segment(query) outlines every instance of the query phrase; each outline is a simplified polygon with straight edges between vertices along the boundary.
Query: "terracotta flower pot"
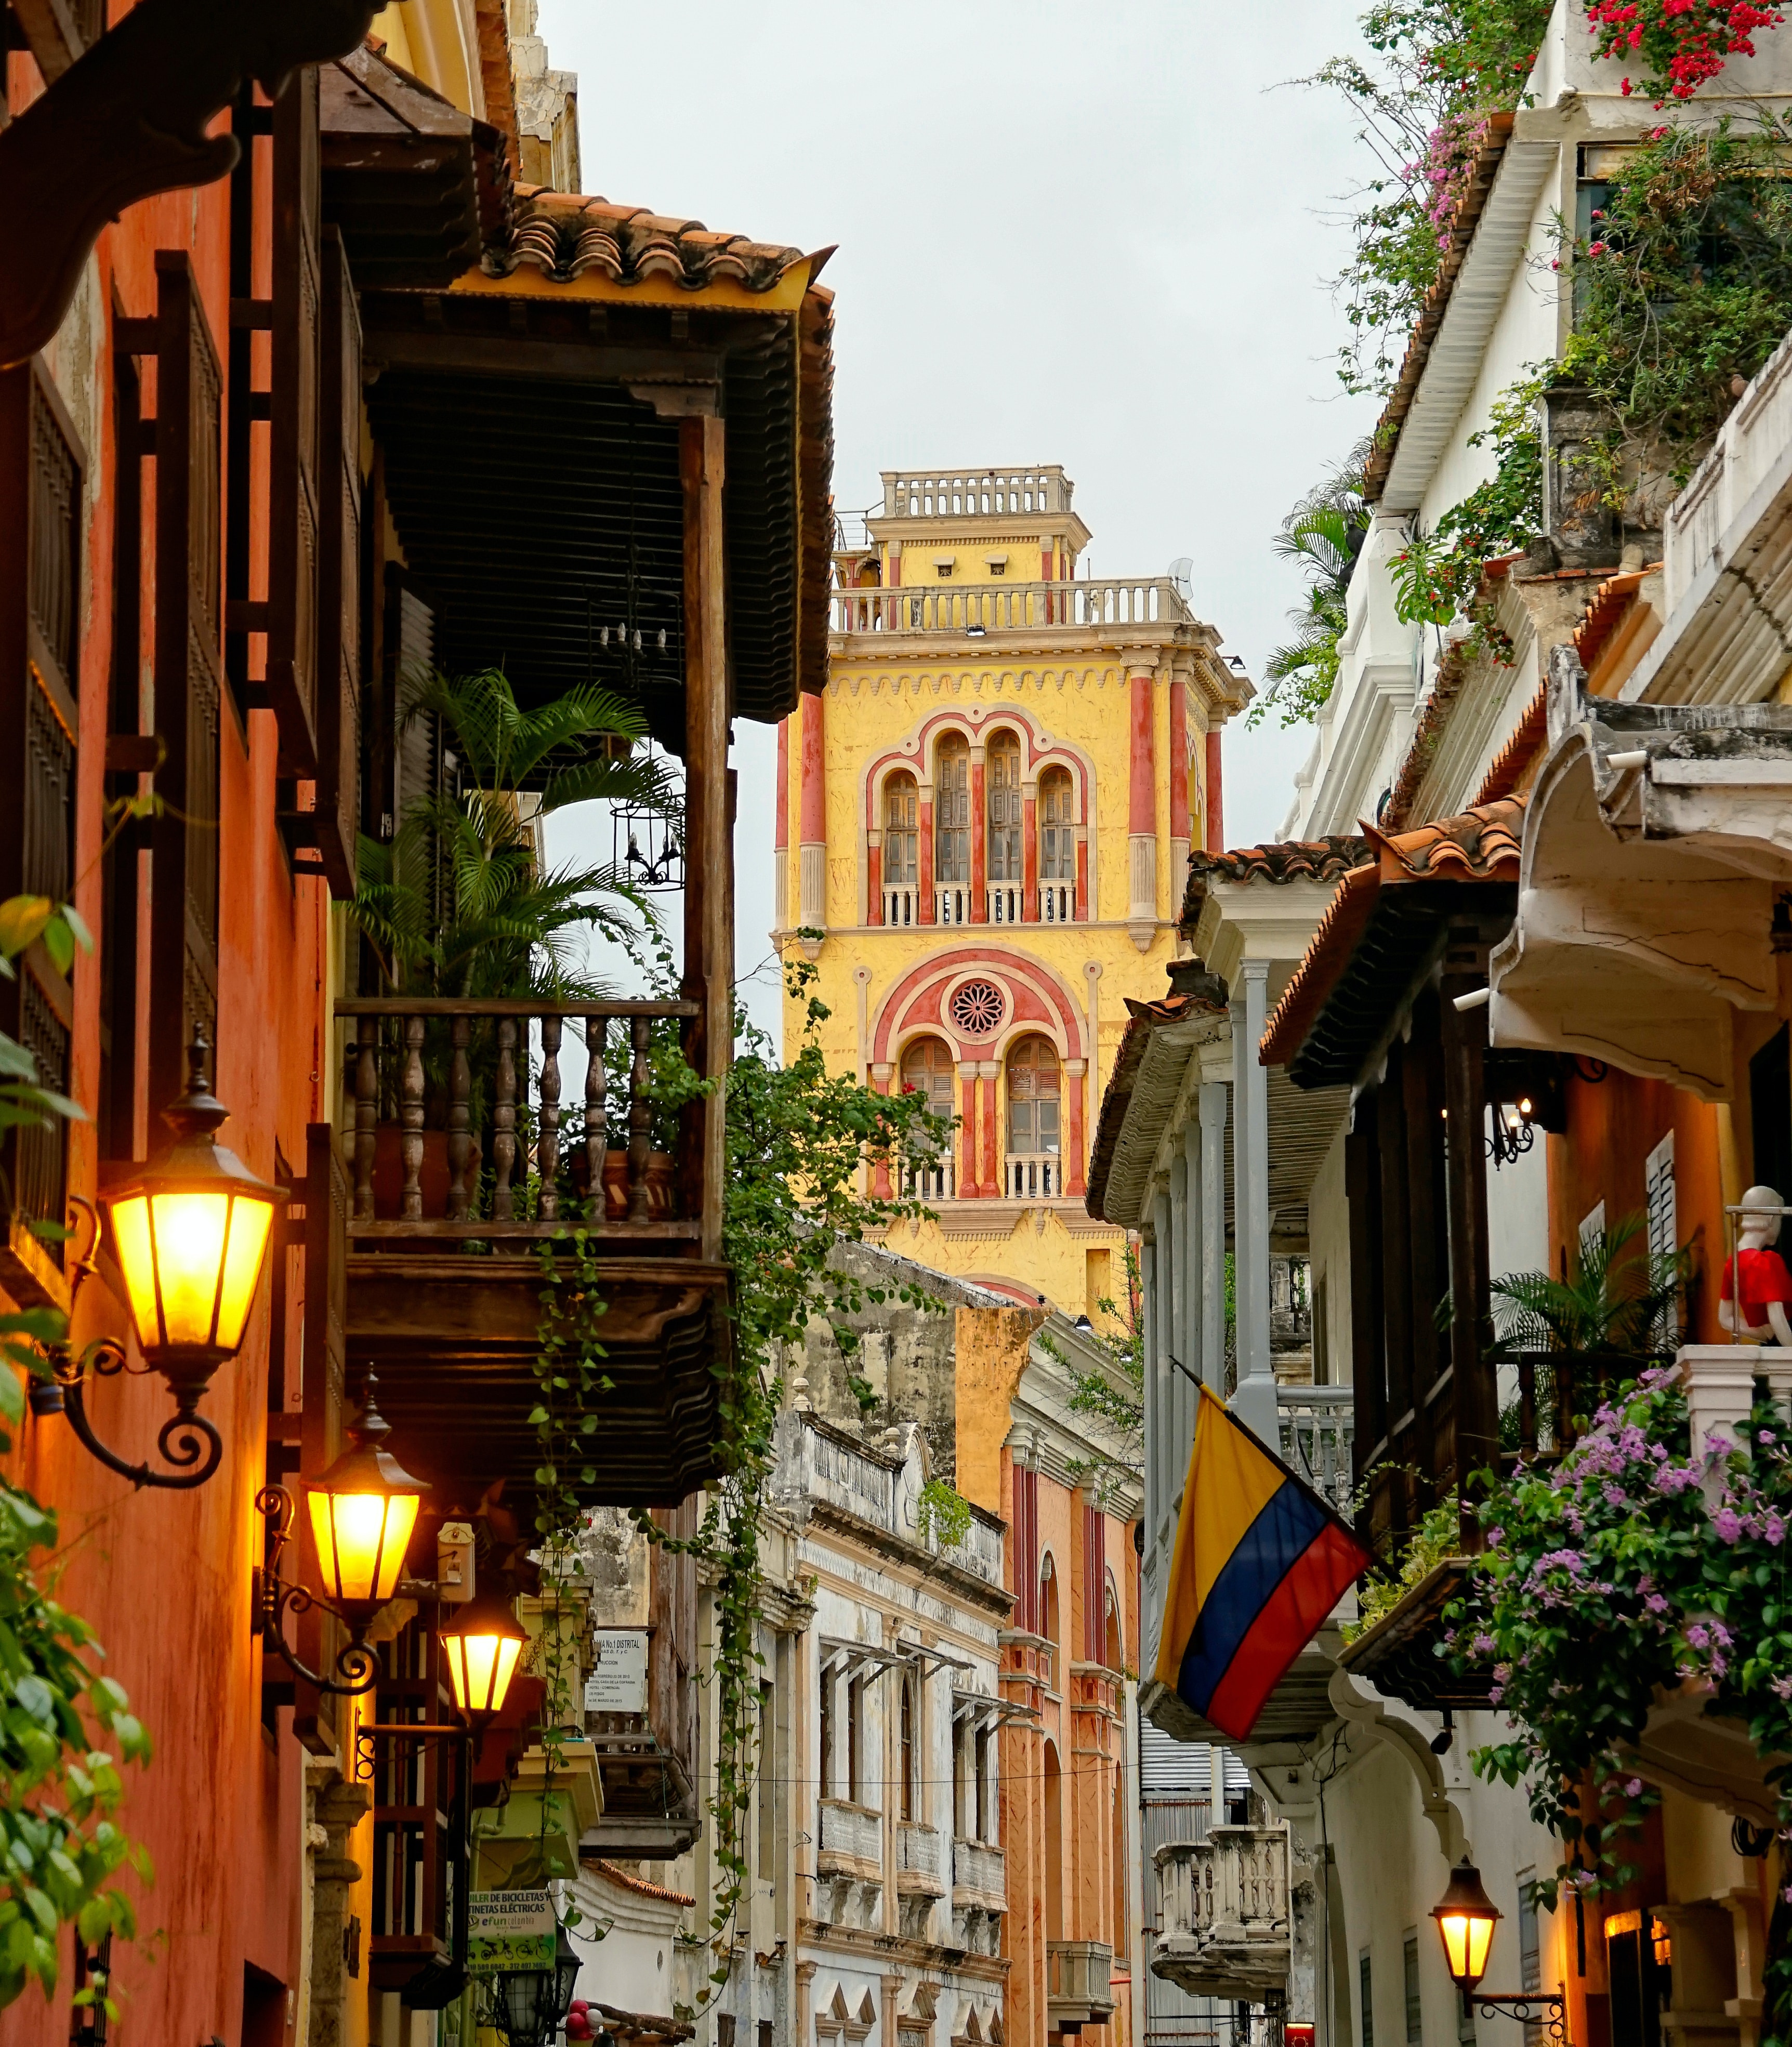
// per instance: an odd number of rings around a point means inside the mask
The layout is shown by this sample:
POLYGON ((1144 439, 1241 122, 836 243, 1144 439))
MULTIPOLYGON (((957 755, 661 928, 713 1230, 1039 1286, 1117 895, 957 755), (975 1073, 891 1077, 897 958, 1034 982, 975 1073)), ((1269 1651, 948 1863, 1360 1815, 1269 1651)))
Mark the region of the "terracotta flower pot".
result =
MULTIPOLYGON (((670 1153, 656 1151, 649 1152, 645 1177, 648 1220, 658 1221, 671 1219, 676 1213, 674 1158, 670 1153)), ((611 1147, 606 1154, 603 1174, 606 1218, 611 1222, 627 1219, 629 1204, 628 1163, 626 1150, 611 1147)))
MULTIPOLYGON (((375 1217, 379 1220, 402 1220, 404 1179, 401 1126, 383 1123, 377 1127, 373 1181, 375 1217)), ((451 1181, 446 1131, 427 1129, 422 1132, 423 1151, 419 1177, 424 1220, 443 1220, 447 1216, 451 1181)), ((465 1183, 470 1202, 475 1193, 482 1160, 482 1147, 477 1137, 470 1137, 465 1183)))

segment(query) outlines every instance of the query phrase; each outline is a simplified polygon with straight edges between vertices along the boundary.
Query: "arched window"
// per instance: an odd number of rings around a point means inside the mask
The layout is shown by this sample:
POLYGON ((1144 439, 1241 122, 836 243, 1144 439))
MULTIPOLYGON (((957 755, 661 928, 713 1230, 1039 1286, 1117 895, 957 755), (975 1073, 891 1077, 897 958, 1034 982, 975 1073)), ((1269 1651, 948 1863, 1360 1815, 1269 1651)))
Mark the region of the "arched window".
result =
POLYGON ((947 733, 940 741, 936 761, 935 828, 935 878, 941 896, 938 919, 944 923, 968 921, 966 896, 970 880, 970 788, 969 743, 962 733, 947 733))
POLYGON ((1022 843, 1021 756, 1019 739, 1011 731, 1001 731, 990 737, 986 752, 986 780, 988 878, 991 898, 989 914, 991 922, 1019 922, 1020 888, 1023 879, 1022 843))
POLYGON ((1046 1658, 1047 1688, 1053 1691, 1058 1689, 1058 1663, 1059 1647, 1059 1606, 1055 1566, 1049 1551, 1042 1560, 1039 1605, 1041 1634, 1051 1647, 1046 1658))
POLYGON ((905 772, 892 775, 884 784, 881 874, 884 894, 884 920, 887 924, 908 926, 917 922, 914 893, 918 882, 918 788, 914 776, 905 772))
POLYGON ((1105 1587, 1105 1618, 1104 1651, 1104 1662, 1109 1670, 1124 1670, 1123 1648, 1120 1618, 1114 1581, 1110 1575, 1105 1587))
POLYGON ((1060 1763, 1055 1744, 1048 1740, 1044 1746, 1045 1859, 1047 1881, 1047 1933, 1048 1943, 1062 1941, 1064 1937, 1062 1871, 1066 1846, 1064 1838, 1060 1763))
MULTIPOLYGON (((927 1037, 913 1041, 904 1051, 901 1063, 902 1090, 922 1093, 934 1114, 950 1119, 954 1114, 953 1059, 946 1045, 939 1038, 927 1037)), ((943 1141, 932 1162, 904 1171, 904 1191, 919 1194, 923 1198, 951 1198, 954 1191, 956 1166, 950 1140, 943 1141)))
POLYGON ((1007 1062, 1008 1128, 1008 1192, 1009 1198, 1024 1200, 1055 1198, 1062 1194, 1060 1122, 1060 1068, 1056 1049, 1050 1039, 1034 1033, 1021 1039, 1008 1054, 1007 1062))
POLYGON ((911 1676, 903 1677, 900 1697, 900 1817, 905 1821, 912 1821, 916 1815, 915 1793, 917 1770, 917 1742, 915 1682, 911 1676))
POLYGON ((1074 880, 1075 867, 1074 812, 1074 785, 1069 771, 1061 767, 1047 768, 1040 778, 1038 814, 1040 831, 1040 879, 1074 880))

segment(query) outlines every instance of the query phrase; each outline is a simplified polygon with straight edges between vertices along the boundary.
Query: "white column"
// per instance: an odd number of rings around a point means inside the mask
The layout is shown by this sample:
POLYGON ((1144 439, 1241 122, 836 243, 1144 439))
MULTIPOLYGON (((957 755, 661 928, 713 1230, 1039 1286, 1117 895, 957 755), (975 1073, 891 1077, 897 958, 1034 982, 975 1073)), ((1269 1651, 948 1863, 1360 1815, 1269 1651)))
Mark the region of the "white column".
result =
POLYGON ((1204 1383, 1222 1399, 1225 1396, 1225 1136, 1227 1114, 1227 1089, 1223 1082, 1205 1082, 1199 1089, 1199 1110, 1202 1182, 1202 1275, 1201 1371, 1204 1383))
POLYGON ((1171 1360, 1176 1340, 1175 1234, 1168 1193, 1157 1192, 1151 1204, 1158 1283, 1155 1329, 1161 1410, 1171 1425, 1163 1432, 1159 1447, 1161 1494, 1165 1515, 1173 1515, 1184 1474, 1178 1457, 1174 1433, 1177 1405, 1175 1387, 1179 1375, 1171 1360))
POLYGON ((1187 1277, 1181 1352, 1188 1374, 1179 1376, 1178 1395, 1179 1436, 1185 1460, 1191 1445, 1198 1410, 1198 1393, 1194 1382, 1205 1376, 1204 1291, 1206 1285, 1202 1230, 1204 1204, 1199 1120, 1191 1118, 1183 1128, 1183 1164, 1187 1188, 1187 1200, 1179 1251, 1187 1277))
POLYGON ((1274 1449, 1279 1445, 1275 1389, 1270 1353, 1269 1261, 1268 1190, 1267 1074, 1257 1054, 1266 1020, 1267 962, 1247 960, 1241 969, 1240 990, 1231 1004, 1234 1038, 1234 1224, 1238 1333, 1238 1384, 1232 1405, 1240 1418, 1274 1449))
POLYGON ((1145 1526, 1147 1547, 1155 1542, 1162 1517, 1163 1501, 1159 1477, 1159 1450, 1167 1424, 1158 1374, 1159 1363, 1155 1337, 1156 1273, 1155 1245, 1148 1237, 1142 1237, 1140 1247, 1141 1341, 1147 1453, 1144 1459, 1145 1526))

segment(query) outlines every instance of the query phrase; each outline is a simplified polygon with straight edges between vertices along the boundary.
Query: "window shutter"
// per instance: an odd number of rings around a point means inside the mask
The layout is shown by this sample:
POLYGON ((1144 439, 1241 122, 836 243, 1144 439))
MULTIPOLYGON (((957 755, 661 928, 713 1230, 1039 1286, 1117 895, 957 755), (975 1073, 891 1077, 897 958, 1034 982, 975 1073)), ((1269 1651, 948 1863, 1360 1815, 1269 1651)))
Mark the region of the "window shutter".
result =
POLYGON ((160 250, 156 257, 158 288, 157 320, 155 726, 163 753, 154 784, 164 806, 153 822, 149 1103, 153 1116, 184 1089, 186 1049, 198 1025, 215 1047, 218 964, 219 741, 222 711, 220 471, 220 367, 188 253, 160 250))
POLYGON ((279 724, 281 774, 309 780, 318 772, 316 656, 319 590, 319 377, 320 295, 320 172, 318 73, 314 65, 294 72, 273 109, 273 280, 266 687, 279 724))
MULTIPOLYGON (((0 900, 24 892, 65 901, 72 890, 83 452, 51 379, 37 358, 0 373, 0 532, 24 535, 24 548, 8 551, 0 576, 0 900)), ((33 1302, 62 1298, 60 1248, 33 1235, 32 1223, 65 1221, 68 1128, 60 1123, 11 1132, 0 1153, 11 1208, 0 1243, 0 1282, 33 1302)), ((43 1084, 68 1091, 72 1018, 72 989, 37 946, 17 962, 17 978, 0 981, 0 1027, 32 1054, 43 1084)))
MULTIPOLYGON (((431 673, 434 664, 435 610, 400 571, 389 577, 385 644, 389 671, 386 701, 393 706, 397 724, 393 818, 395 830, 418 799, 438 794, 443 785, 443 744, 438 716, 427 713, 406 720, 405 704, 414 683, 431 673)), ((424 846, 412 849, 401 876, 424 888, 432 930, 439 926, 443 910, 439 861, 433 838, 424 846)))
POLYGON ((331 892, 339 898, 354 894, 361 813, 361 640, 362 482, 360 466, 361 330, 346 257, 339 230, 331 227, 322 243, 322 317, 319 393, 322 427, 317 648, 319 763, 314 816, 317 849, 331 892))

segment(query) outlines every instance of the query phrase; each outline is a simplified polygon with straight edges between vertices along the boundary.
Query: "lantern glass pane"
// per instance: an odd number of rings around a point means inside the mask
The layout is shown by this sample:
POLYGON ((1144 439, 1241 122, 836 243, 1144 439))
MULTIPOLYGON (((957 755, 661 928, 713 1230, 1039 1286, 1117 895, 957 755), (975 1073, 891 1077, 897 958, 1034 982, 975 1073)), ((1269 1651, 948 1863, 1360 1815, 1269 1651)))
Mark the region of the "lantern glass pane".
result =
POLYGON ((241 1345, 245 1325, 254 1300, 273 1211, 272 1203, 239 1194, 234 1199, 226 1246, 216 1340, 220 1345, 234 1350, 241 1345))
POLYGON ((443 1638, 456 1707, 466 1712, 495 1713, 502 1710, 523 1644, 509 1635, 456 1633, 443 1638))
POLYGON ((393 1596, 421 1502, 416 1494, 355 1493, 332 1494, 313 1488, 308 1499, 326 1596, 338 1600, 384 1602, 393 1596))
POLYGON ((1467 1978, 1470 1921, 1465 1914, 1452 1913, 1441 1915, 1438 1921, 1446 1950, 1447 1967, 1453 1979, 1460 1983, 1467 1978))
POLYGON ((1496 1922, 1492 1918, 1477 1915, 1469 1922, 1469 1958, 1471 1981, 1479 1982, 1486 1972, 1488 1954, 1496 1922))
POLYGON ((156 1194, 150 1202, 164 1339, 171 1345, 211 1346, 214 1342, 215 1314, 231 1202, 229 1194, 220 1191, 156 1194))
POLYGON ((139 1194, 113 1206, 110 1217, 134 1330, 140 1346, 147 1349, 160 1342, 160 1328, 156 1298, 155 1267, 151 1239, 148 1196, 139 1194))

